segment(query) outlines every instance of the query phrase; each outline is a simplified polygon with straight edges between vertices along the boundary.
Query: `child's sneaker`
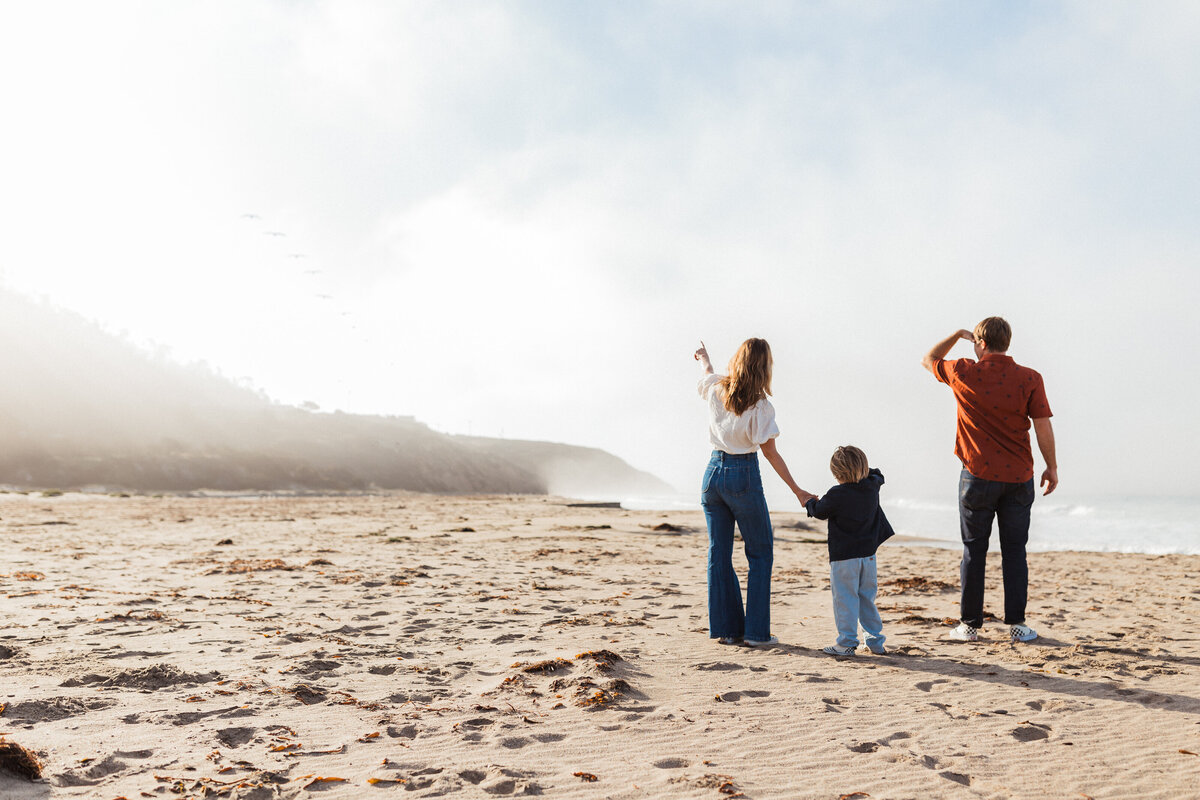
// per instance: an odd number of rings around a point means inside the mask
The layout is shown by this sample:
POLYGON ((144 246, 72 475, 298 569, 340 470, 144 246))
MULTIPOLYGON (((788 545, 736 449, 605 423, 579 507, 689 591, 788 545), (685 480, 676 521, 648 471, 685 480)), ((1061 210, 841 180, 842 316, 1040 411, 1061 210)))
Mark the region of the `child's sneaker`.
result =
POLYGON ((1013 641, 1027 642, 1037 638, 1038 634, 1031 628, 1023 624, 1015 624, 1010 627, 1011 637, 1013 641))
POLYGON ((830 655, 839 656, 855 656, 856 652, 855 648, 847 647, 843 647, 834 645, 823 648, 823 652, 830 655))
POLYGON ((978 629, 961 622, 948 635, 949 639, 957 641, 973 642, 978 640, 978 629))

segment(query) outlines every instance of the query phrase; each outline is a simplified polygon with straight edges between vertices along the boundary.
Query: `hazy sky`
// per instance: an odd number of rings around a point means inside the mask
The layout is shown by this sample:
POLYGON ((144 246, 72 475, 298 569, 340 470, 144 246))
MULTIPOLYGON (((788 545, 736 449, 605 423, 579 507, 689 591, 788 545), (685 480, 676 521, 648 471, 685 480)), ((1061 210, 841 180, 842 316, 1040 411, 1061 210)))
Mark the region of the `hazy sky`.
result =
POLYGON ((719 365, 746 336, 765 336, 774 347, 781 450, 806 489, 828 487, 827 457, 836 444, 861 445, 900 495, 954 496, 953 399, 918 364, 933 342, 992 313, 1007 316, 1015 330, 1011 355, 1043 372, 1056 419, 1063 495, 1197 493, 1190 468, 1196 459, 1200 256, 1200 6, 1192 2, 645 3, 641 2, 11 2, 1 0, 0 265, 4 285, 79 312, 131 337, 252 382, 278 401, 370 413, 411 414, 442 431, 575 442, 604 448, 693 492, 709 448, 691 353, 703 337, 719 365))

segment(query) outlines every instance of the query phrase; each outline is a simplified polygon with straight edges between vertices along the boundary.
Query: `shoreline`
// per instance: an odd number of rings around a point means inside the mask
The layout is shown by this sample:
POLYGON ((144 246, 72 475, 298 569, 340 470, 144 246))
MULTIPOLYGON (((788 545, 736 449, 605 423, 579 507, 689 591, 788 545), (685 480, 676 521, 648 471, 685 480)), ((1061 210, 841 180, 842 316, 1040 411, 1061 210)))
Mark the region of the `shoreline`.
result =
MULTIPOLYGON (((0 735, 45 757, 44 781, 34 783, 0 772, 0 795, 14 798, 152 796, 301 797, 321 789, 341 798, 366 794, 660 798, 829 798, 860 791, 874 798, 1040 797, 1063 796, 1172 798, 1199 778, 1200 721, 1200 640, 1195 631, 1200 556, 1063 552, 1031 554, 1030 621, 1042 638, 1015 646, 991 623, 975 645, 946 642, 944 621, 957 610, 957 552, 904 542, 881 551, 879 599, 890 655, 834 659, 819 652, 834 639, 823 533, 801 514, 779 513, 771 613, 781 646, 759 650, 719 645, 706 636, 703 513, 570 506, 571 498, 526 495, 457 496, 388 493, 368 496, 235 498, 0 495, 0 522, 11 552, 0 576, 0 735)), ((998 610, 1001 599, 998 552, 989 562, 987 609, 998 610)))

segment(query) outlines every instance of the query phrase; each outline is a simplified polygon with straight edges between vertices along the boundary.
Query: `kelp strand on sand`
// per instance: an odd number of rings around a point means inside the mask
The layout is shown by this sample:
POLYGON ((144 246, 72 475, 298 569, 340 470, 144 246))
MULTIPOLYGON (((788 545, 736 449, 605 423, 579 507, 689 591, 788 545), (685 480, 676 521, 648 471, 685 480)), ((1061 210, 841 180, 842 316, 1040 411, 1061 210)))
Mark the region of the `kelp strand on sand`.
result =
POLYGON ((19 744, 0 737, 0 771, 5 771, 30 780, 34 780, 41 777, 42 764, 37 755, 19 744))

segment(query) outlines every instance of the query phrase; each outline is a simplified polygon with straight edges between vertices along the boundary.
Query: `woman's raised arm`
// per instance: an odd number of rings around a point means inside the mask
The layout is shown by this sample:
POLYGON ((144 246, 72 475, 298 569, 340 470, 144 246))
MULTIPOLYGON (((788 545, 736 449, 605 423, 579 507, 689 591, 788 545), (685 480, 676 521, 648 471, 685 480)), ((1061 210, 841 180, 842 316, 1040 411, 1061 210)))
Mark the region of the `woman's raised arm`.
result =
POLYGON ((696 360, 700 361, 704 369, 706 375, 715 373, 714 371, 705 346, 701 339, 701 345, 699 349, 695 351, 694 356, 696 360))

